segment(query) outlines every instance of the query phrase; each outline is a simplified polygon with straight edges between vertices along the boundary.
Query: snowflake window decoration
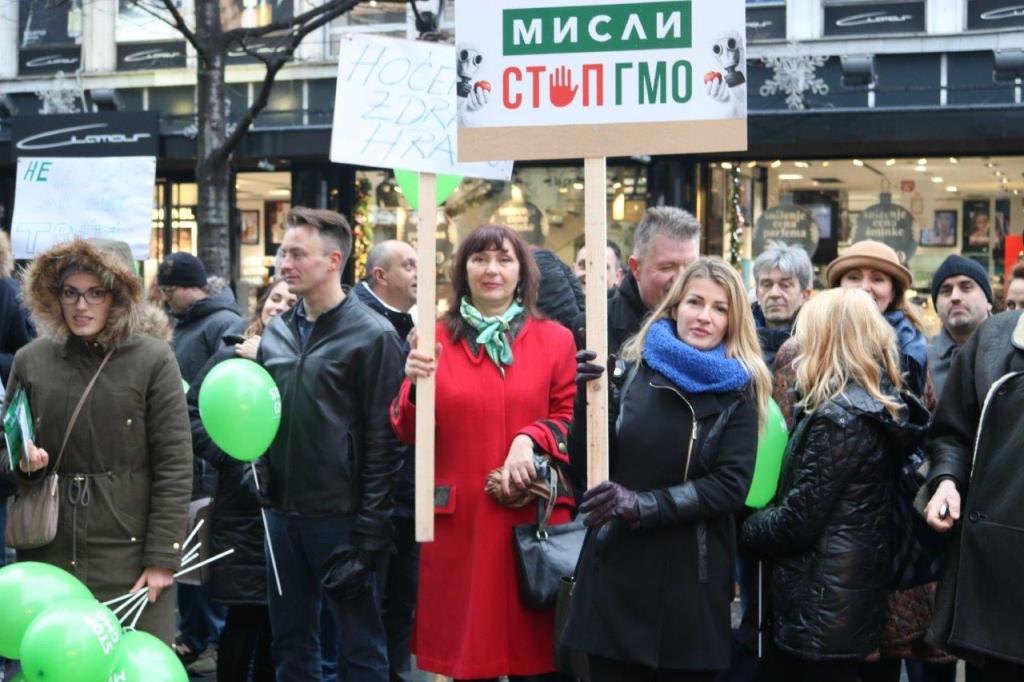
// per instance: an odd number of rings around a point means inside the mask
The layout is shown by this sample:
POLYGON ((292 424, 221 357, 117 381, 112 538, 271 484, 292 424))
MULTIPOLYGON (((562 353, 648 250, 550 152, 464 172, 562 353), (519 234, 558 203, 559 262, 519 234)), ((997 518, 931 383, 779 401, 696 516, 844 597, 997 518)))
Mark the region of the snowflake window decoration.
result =
POLYGON ((79 112, 77 100, 83 97, 82 89, 67 81, 63 72, 59 70, 53 78, 53 85, 48 89, 33 93, 42 101, 41 114, 67 114, 79 112))
POLYGON ((815 75, 816 69, 824 65, 828 57, 820 56, 794 55, 779 57, 764 57, 765 65, 773 70, 773 76, 760 86, 759 93, 764 97, 775 95, 781 91, 787 93, 786 104, 790 110, 805 110, 804 94, 809 92, 814 94, 827 95, 830 87, 820 78, 815 75))

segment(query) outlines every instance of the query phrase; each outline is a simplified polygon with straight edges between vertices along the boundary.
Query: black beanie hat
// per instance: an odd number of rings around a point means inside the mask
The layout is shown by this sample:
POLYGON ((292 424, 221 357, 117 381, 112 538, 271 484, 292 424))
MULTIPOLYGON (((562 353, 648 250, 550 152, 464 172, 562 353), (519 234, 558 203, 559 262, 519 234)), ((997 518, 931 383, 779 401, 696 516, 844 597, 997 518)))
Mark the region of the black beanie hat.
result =
POLYGON ((934 304, 936 304, 939 290, 943 282, 950 277, 961 275, 973 279, 982 289, 989 303, 993 303, 993 293, 988 274, 983 266, 974 261, 959 255, 954 254, 947 257, 935 272, 932 279, 931 288, 931 296, 934 304))
POLYGON ((186 252, 176 252, 167 256, 158 268, 157 281, 159 286, 202 287, 207 286, 207 274, 201 261, 196 257, 186 252))

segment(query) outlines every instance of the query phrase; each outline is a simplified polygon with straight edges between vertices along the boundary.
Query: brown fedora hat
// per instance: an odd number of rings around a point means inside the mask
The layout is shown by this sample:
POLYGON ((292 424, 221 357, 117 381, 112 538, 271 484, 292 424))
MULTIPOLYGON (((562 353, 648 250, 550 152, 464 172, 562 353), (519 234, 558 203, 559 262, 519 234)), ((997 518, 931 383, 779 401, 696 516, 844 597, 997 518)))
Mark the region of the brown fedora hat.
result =
POLYGON ((888 275, 904 290, 910 289, 912 281, 912 276, 910 271, 900 263, 896 252, 889 246, 881 242, 872 240, 864 240, 854 244, 847 249, 844 254, 833 261, 826 267, 825 276, 829 287, 836 287, 845 273, 853 269, 870 268, 883 272, 888 275))

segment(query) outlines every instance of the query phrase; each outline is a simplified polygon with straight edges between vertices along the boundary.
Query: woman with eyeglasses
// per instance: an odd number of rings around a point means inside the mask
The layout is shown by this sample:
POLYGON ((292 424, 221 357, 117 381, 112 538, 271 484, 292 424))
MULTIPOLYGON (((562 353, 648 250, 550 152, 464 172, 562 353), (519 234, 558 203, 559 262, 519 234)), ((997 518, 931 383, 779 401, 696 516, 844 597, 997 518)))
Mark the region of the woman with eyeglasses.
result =
POLYGON ((48 472, 58 472, 59 516, 56 538, 40 548, 18 551, 18 560, 50 563, 77 575, 101 602, 140 588, 148 591, 148 604, 136 626, 170 644, 175 636, 173 574, 180 567, 192 479, 190 428, 180 372, 168 342, 146 334, 142 283, 135 274, 128 245, 111 241, 100 247, 81 239, 56 245, 36 258, 24 275, 24 298, 41 336, 16 353, 6 402, 20 386, 27 392, 36 442, 29 442, 12 472, 6 452, 0 454, 2 473, 22 486, 41 483, 48 472), (78 418, 72 416, 81 402, 78 418))

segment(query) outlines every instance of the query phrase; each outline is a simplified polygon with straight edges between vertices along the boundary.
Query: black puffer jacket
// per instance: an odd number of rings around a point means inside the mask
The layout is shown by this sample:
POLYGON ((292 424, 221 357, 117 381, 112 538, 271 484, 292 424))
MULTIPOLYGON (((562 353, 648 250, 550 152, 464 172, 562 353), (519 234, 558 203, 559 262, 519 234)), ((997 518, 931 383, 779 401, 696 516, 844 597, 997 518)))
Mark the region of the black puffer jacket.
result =
POLYGON ((532 248, 531 253, 538 267, 540 278, 537 302, 537 307, 544 316, 560 323, 571 331, 574 321, 582 312, 585 306, 584 294, 579 282, 572 270, 551 251, 546 249, 532 248))
MULTIPOLYGON (((228 456, 211 440, 202 423, 198 407, 198 396, 202 382, 215 365, 225 360, 237 357, 233 346, 223 345, 200 371, 191 386, 187 396, 194 454, 216 470, 216 481, 209 517, 209 552, 211 556, 232 548, 236 551, 223 559, 210 565, 210 577, 207 585, 212 599, 222 604, 265 604, 267 599, 266 571, 264 549, 264 530, 257 500, 250 487, 243 485, 243 479, 248 476, 249 465, 228 456)), ((227 331, 240 335, 249 321, 240 320, 227 331)))
MULTIPOLYGON (((648 311, 641 298, 637 283, 631 272, 627 271, 621 284, 611 292, 607 304, 608 353, 618 354, 624 342, 636 334, 639 330, 648 311)), ((573 329, 579 349, 585 347, 585 329, 586 317, 584 311, 576 319, 573 329)))
POLYGON ((237 308, 230 294, 230 289, 224 292, 195 302, 180 316, 175 316, 174 334, 171 343, 175 353, 183 379, 191 385, 198 373, 222 344, 222 338, 228 328, 240 319, 237 308))
POLYGON ((881 403, 857 385, 849 384, 841 395, 810 414, 800 415, 785 455, 776 502, 747 519, 743 527, 741 543, 758 554, 772 558, 772 602, 775 615, 775 642, 781 649, 806 659, 860 659, 878 648, 886 611, 886 598, 890 567, 889 528, 892 484, 899 460, 918 445, 928 424, 928 412, 912 395, 904 395, 905 407, 899 419, 893 419, 881 403))
POLYGON ((257 465, 261 483, 272 507, 282 512, 310 515, 356 514, 352 545, 370 555, 391 545, 391 519, 396 474, 401 465, 403 448, 392 430, 389 417, 390 401, 398 394, 402 379, 404 358, 398 336, 391 324, 350 294, 338 306, 317 316, 307 342, 302 344, 296 316, 303 303, 271 320, 262 337, 257 359, 274 378, 282 398, 282 418, 277 436, 257 465))

